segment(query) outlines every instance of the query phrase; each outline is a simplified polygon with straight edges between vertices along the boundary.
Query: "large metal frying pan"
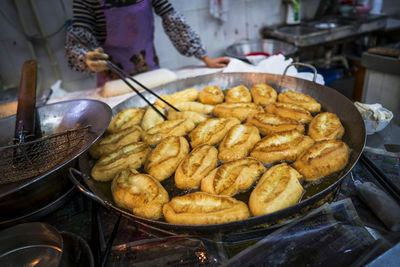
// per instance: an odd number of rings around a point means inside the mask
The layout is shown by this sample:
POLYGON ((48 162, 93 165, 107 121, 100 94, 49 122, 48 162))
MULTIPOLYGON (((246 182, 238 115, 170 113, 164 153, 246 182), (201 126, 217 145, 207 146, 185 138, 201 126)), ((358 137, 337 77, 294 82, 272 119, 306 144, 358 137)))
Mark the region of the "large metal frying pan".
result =
MULTIPOLYGON (((217 231, 228 232, 260 225, 268 225, 276 223, 286 218, 302 212, 318 203, 324 202, 328 195, 333 193, 341 181, 356 163, 364 147, 366 136, 364 124, 361 116, 351 101, 333 89, 308 81, 292 77, 277 75, 257 73, 218 73, 175 81, 153 89, 159 94, 170 94, 191 87, 200 90, 206 86, 218 86, 222 89, 227 89, 240 84, 250 87, 256 83, 267 83, 281 91, 289 89, 308 94, 322 104, 323 110, 336 113, 341 120, 346 131, 343 139, 351 149, 350 159, 345 169, 320 183, 318 193, 304 198, 298 203, 287 208, 267 215, 252 217, 244 220, 227 223, 208 225, 178 225, 160 221, 151 220, 139 217, 117 207, 113 201, 110 189, 110 183, 97 182, 90 177, 90 171, 93 164, 87 154, 82 155, 79 160, 80 168, 84 175, 88 190, 74 180, 80 190, 100 203, 137 221, 160 228, 181 232, 200 232, 204 233, 217 231)), ((138 96, 133 96, 112 109, 114 115, 127 108, 136 107, 143 107, 147 104, 138 96)), ((143 93, 152 103, 156 99, 153 95, 143 93)))
MULTIPOLYGON (((70 100, 42 106, 37 109, 40 121, 40 127, 43 136, 60 133, 66 130, 91 125, 89 131, 85 136, 85 140, 77 150, 57 166, 39 176, 22 181, 5 184, 0 184, 0 228, 13 223, 17 220, 23 219, 52 202, 71 185, 65 173, 65 169, 71 166, 77 157, 87 150, 104 132, 111 119, 111 110, 109 106, 102 102, 94 100, 70 100)), ((5 147, 13 143, 16 115, 0 119, 0 147, 5 147)))

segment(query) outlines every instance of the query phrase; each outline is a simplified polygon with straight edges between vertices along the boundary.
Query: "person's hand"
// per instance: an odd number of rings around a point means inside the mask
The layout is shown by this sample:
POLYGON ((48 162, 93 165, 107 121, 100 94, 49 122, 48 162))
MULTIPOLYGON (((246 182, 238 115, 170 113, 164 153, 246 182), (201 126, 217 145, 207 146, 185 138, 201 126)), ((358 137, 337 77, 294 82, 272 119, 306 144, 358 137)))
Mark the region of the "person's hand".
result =
POLYGON ((100 47, 91 51, 86 54, 85 61, 89 69, 95 72, 99 72, 108 69, 105 59, 108 59, 108 55, 104 53, 103 49, 100 47))
POLYGON ((208 58, 210 57, 206 56, 202 58, 203 62, 205 63, 207 67, 212 68, 219 68, 226 67, 230 60, 227 58, 220 57, 218 58, 212 59, 214 58, 208 58))

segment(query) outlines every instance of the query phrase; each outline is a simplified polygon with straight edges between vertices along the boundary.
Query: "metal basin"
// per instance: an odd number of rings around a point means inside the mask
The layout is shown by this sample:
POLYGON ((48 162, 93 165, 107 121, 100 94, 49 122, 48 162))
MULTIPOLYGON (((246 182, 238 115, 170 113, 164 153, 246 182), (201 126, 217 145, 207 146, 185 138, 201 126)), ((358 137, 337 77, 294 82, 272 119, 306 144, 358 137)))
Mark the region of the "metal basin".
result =
POLYGON ((291 56, 297 52, 297 48, 293 45, 289 43, 281 41, 270 39, 261 39, 259 40, 252 40, 240 42, 229 46, 225 51, 225 54, 228 56, 241 59, 245 59, 245 55, 250 53, 261 52, 266 53, 270 55, 275 55, 273 54, 281 53, 286 56, 291 56))

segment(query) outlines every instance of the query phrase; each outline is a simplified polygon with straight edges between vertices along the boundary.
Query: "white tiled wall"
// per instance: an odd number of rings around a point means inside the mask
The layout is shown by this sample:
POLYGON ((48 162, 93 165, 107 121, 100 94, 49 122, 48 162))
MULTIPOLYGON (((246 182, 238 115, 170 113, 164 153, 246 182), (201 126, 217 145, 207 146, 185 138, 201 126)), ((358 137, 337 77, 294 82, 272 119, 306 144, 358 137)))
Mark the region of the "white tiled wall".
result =
MULTIPOLYGON (((259 29, 263 26, 281 23, 284 19, 284 8, 279 0, 227 0, 229 9, 228 22, 222 23, 209 14, 209 0, 170 0, 176 10, 182 13, 189 24, 200 36, 207 49, 209 56, 214 57, 221 56, 226 47, 239 40, 260 38, 259 29)), ((31 1, 36 5, 45 34, 52 33, 64 23, 66 18, 71 18, 72 14, 71 8, 73 0, 1 0, 0 27, 0 82, 7 87, 18 87, 21 68, 23 62, 33 57, 28 47, 26 38, 20 32, 22 31, 14 3, 18 1, 29 35, 39 34, 39 29, 32 12, 31 1), (66 15, 63 11, 62 3, 66 8, 66 15), (8 17, 8 21, 4 18, 4 14, 8 17), (15 27, 11 26, 9 20, 15 27)), ((66 31, 62 31, 49 39, 49 46, 53 53, 63 82, 62 87, 68 90, 72 91, 95 87, 95 77, 80 74, 72 71, 68 68, 64 55, 64 49, 63 45, 66 31)), ((155 43, 161 66, 166 68, 173 69, 192 64, 202 64, 199 60, 182 56, 175 49, 163 31, 160 18, 156 15, 155 43)), ((39 64, 39 92, 57 81, 56 76, 43 41, 36 41, 32 44, 39 64)))

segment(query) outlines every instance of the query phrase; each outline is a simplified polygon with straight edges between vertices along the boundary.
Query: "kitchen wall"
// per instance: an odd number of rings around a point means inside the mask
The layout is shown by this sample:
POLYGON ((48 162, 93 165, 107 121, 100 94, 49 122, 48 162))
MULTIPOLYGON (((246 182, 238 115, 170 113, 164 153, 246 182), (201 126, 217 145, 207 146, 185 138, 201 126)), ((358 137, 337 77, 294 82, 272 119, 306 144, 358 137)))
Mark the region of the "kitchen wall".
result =
MULTIPOLYGON (((39 64, 39 85, 38 90, 42 91, 53 84, 58 80, 63 80, 62 88, 72 91, 95 87, 95 77, 74 72, 69 69, 65 59, 63 46, 65 35, 65 31, 62 27, 65 22, 72 17, 72 0, 2 0, 0 15, 0 88, 15 88, 19 86, 21 67, 24 61, 35 57, 39 64), (42 32, 44 36, 54 33, 58 30, 60 31, 49 37, 47 42, 39 38, 42 32), (40 26, 35 17, 35 10, 39 20, 40 26), (23 24, 18 17, 22 18, 23 24)), ((227 46, 239 40, 259 38, 259 29, 263 26, 281 23, 284 19, 284 8, 280 0, 225 0, 228 4, 227 22, 223 22, 211 16, 209 10, 209 0, 170 0, 176 10, 183 14, 187 22, 200 36, 207 49, 209 56, 214 57, 221 56, 227 46)), ((193 64, 203 64, 199 60, 182 56, 175 49, 163 31, 160 18, 156 16, 155 44, 159 57, 161 66, 170 69, 174 69, 193 64)))

